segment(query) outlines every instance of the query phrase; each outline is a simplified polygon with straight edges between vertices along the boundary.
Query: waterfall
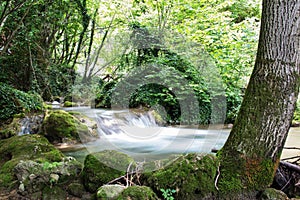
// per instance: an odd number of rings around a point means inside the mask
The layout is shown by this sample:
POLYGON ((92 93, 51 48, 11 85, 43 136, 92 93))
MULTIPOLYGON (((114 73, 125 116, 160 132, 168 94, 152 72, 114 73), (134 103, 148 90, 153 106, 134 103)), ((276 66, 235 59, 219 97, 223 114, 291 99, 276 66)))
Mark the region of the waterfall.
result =
POLYGON ((125 111, 115 112, 105 111, 107 112, 99 113, 97 116, 98 130, 100 134, 109 135, 115 134, 124 133, 122 127, 127 126, 135 127, 137 128, 154 127, 158 127, 158 125, 154 117, 151 112, 139 113, 134 113, 129 111, 125 111))
POLYGON ((21 119, 19 123, 20 123, 21 129, 18 135, 30 134, 34 134, 38 133, 40 128, 43 121, 44 116, 42 115, 34 115, 32 116, 26 116, 25 118, 21 119))

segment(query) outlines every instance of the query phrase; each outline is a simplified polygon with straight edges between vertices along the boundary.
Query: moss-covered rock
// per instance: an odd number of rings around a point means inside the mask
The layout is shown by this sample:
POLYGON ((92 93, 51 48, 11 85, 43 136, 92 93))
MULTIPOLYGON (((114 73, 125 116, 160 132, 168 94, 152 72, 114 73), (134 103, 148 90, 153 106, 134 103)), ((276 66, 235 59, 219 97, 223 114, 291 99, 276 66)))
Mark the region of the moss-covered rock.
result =
POLYGON ((188 154, 188 155, 180 157, 175 161, 171 164, 162 169, 154 172, 146 173, 143 176, 144 184, 149 186, 153 189, 156 194, 162 194, 161 189, 173 189, 177 191, 173 196, 177 199, 200 199, 207 198, 216 194, 217 192, 214 182, 216 176, 218 171, 218 162, 217 158, 212 155, 188 154))
POLYGON ((77 106, 76 103, 69 101, 65 101, 63 105, 65 107, 73 107, 77 106))
POLYGON ((16 165, 14 169, 15 175, 20 183, 18 192, 26 196, 30 196, 35 193, 41 191, 48 186, 59 186, 64 188, 67 183, 74 180, 79 178, 79 174, 82 168, 81 164, 74 159, 69 158, 65 157, 62 162, 48 162, 38 163, 30 160, 26 161, 21 161, 16 165))
POLYGON ((42 133, 51 143, 74 142, 81 142, 84 137, 80 137, 83 136, 87 136, 91 135, 87 126, 80 122, 78 119, 67 112, 62 110, 53 110, 55 111, 50 111, 50 112, 45 118, 43 124, 43 133, 42 133))
POLYGON ((119 185, 104 185, 100 187, 97 192, 97 199, 100 200, 115 200, 125 188, 125 186, 119 185))
POLYGON ((9 123, 3 124, 0 126, 0 139, 5 139, 9 138, 13 136, 16 136, 21 129, 21 126, 19 122, 20 120, 20 119, 16 117, 12 119, 9 123))
POLYGON ((25 135, 21 136, 16 136, 6 139, 0 141, 0 187, 6 188, 16 186, 17 178, 14 173, 14 167, 22 160, 31 160, 39 162, 46 162, 44 161, 53 162, 58 162, 62 160, 63 154, 59 151, 51 144, 48 141, 45 137, 38 135, 25 135))
POLYGON ((81 197, 84 195, 85 191, 84 187, 81 183, 77 182, 79 183, 70 183, 67 188, 68 193, 76 197, 82 198, 81 197))
POLYGON ((82 177, 83 183, 87 190, 91 192, 96 192, 99 187, 107 183, 112 180, 125 174, 129 165, 134 166, 134 160, 126 154, 111 150, 106 150, 106 151, 90 154, 86 156, 84 163, 84 168, 82 172, 82 177))
POLYGON ((159 199, 155 193, 153 192, 151 188, 144 186, 133 186, 131 187, 127 187, 117 198, 117 200, 129 200, 127 199, 134 200, 157 200, 159 199))
POLYGON ((67 196, 67 192, 60 187, 57 186, 51 187, 50 186, 45 188, 44 187, 42 199, 45 200, 66 200, 68 195, 67 196))
POLYGON ((289 199, 285 193, 279 190, 277 190, 273 188, 267 188, 262 194, 259 199, 262 200, 285 200, 289 199))

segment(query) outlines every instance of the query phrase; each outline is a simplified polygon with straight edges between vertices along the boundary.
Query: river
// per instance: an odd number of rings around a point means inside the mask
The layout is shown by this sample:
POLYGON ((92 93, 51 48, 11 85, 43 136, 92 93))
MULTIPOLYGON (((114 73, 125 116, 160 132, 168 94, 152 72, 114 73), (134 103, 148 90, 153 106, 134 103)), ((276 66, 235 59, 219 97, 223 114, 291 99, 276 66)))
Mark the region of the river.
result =
MULTIPOLYGON (((211 149, 220 149, 224 144, 229 134, 230 129, 224 129, 223 126, 210 126, 205 129, 198 129, 186 127, 162 127, 157 125, 152 115, 148 113, 144 114, 124 110, 114 111, 110 110, 92 109, 85 107, 69 108, 66 110, 76 110, 96 120, 98 125, 98 130, 100 138, 92 142, 81 145, 77 145, 66 148, 61 147, 61 149, 66 155, 73 156, 82 161, 88 153, 97 152, 105 150, 116 150, 127 154, 139 161, 148 161, 167 158, 176 154, 189 153, 193 152, 202 153, 211 153, 211 149)), ((300 128, 291 128, 285 146, 288 147, 300 147, 300 128)), ((300 151, 293 149, 294 150, 285 149, 281 158, 285 158, 299 155, 300 151)))

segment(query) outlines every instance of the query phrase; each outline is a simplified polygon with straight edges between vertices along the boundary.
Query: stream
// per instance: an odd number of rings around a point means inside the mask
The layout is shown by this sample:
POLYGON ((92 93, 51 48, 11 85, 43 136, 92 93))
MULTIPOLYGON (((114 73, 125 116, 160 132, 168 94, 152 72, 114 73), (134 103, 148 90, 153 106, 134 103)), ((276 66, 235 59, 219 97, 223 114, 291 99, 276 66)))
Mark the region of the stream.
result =
MULTIPOLYGON (((82 162, 87 154, 107 150, 116 150, 129 155, 137 161, 151 161, 161 159, 165 159, 178 154, 195 152, 200 153, 211 153, 211 149, 220 149, 224 144, 229 134, 230 129, 224 129, 223 126, 210 126, 205 129, 199 129, 181 126, 177 127, 162 127, 157 124, 151 113, 142 113, 132 112, 128 110, 109 110, 93 109, 86 107, 64 108, 68 111, 77 111, 97 121, 98 131, 100 138, 94 141, 88 143, 69 146, 65 145, 59 146, 65 155, 74 157, 82 162)), ((292 147, 299 147, 300 137, 300 128, 291 128, 287 141, 285 146, 292 147)), ((285 149, 282 155, 283 158, 299 155, 299 151, 285 149)))

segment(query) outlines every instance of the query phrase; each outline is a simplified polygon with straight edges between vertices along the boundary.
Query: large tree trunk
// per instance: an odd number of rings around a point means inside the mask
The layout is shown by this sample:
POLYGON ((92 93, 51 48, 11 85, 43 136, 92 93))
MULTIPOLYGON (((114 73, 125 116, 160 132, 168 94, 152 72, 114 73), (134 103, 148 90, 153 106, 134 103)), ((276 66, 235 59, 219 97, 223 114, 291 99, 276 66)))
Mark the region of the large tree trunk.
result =
POLYGON ((299 82, 299 41, 300 33, 299 24, 300 0, 263 0, 263 8, 260 35, 257 56, 255 66, 238 116, 228 139, 219 155, 221 159, 219 187, 224 191, 230 192, 244 190, 242 189, 251 190, 263 189, 271 184, 290 126, 298 94, 299 82))

